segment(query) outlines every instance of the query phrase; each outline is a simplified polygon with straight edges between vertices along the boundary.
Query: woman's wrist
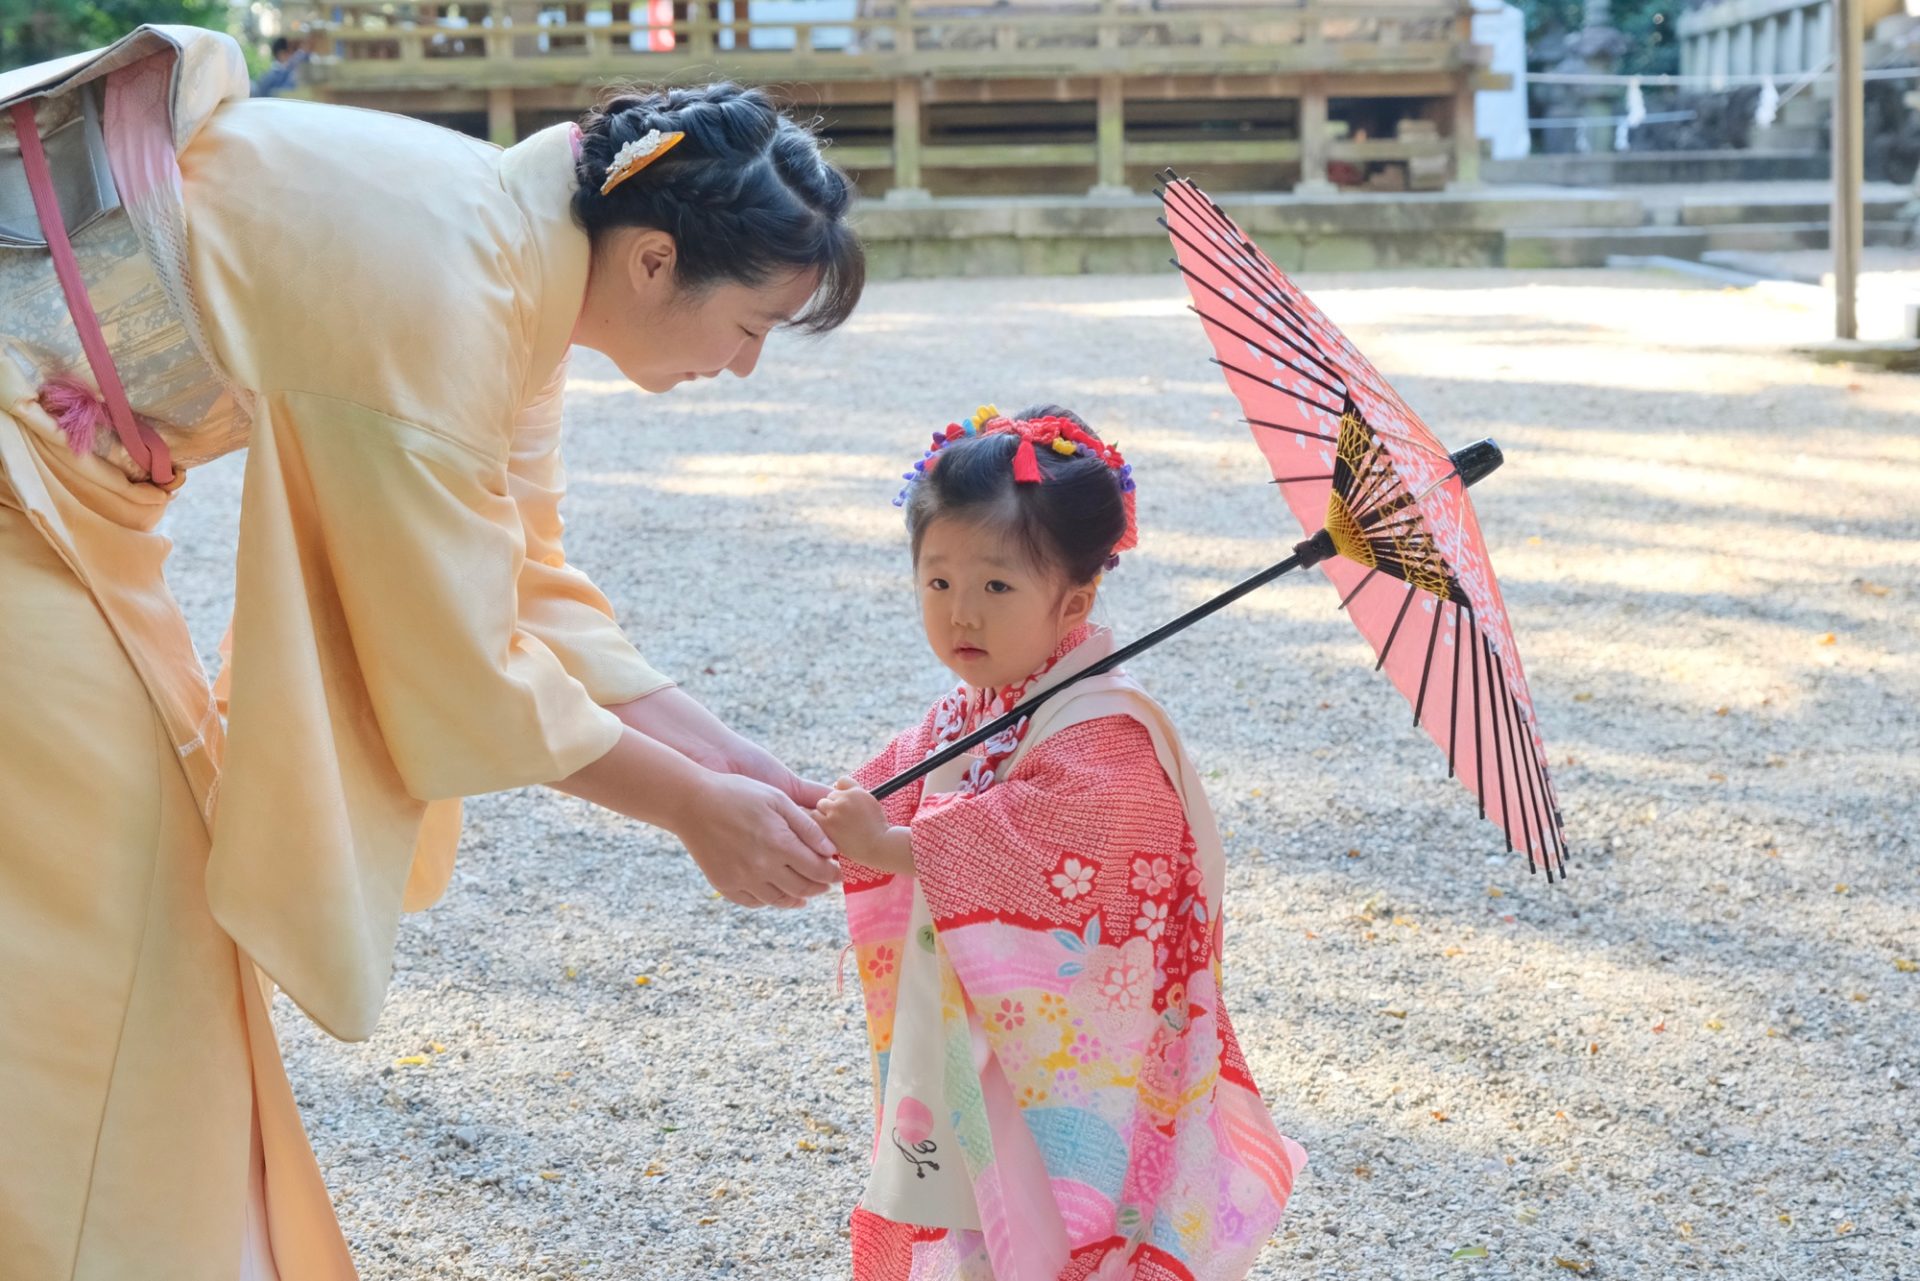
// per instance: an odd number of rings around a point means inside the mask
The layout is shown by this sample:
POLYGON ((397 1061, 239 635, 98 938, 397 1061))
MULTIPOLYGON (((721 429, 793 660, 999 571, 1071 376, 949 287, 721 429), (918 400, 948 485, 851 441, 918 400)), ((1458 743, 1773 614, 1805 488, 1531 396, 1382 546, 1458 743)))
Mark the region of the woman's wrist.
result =
POLYGON ((734 773, 742 749, 751 745, 685 691, 671 685, 635 700, 608 708, 626 725, 670 748, 715 773, 734 773))

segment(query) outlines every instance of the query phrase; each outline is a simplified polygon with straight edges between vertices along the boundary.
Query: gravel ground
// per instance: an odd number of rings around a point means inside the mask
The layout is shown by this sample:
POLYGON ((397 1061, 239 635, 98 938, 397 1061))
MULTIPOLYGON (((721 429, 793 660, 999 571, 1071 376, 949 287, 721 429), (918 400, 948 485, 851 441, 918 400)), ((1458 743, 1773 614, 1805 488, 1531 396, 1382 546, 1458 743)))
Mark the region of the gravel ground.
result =
MULTIPOLYGON (((1578 857, 1569 882, 1549 888, 1500 850, 1318 580, 1281 583, 1135 665, 1183 724, 1228 833, 1228 1000, 1274 1116, 1313 1156, 1257 1277, 1917 1278, 1920 937, 1916 937, 1920 550, 1920 381, 1797 363, 1782 348, 1822 336, 1825 315, 1657 274, 1452 272, 1305 280, 1451 443, 1496 434, 1509 463, 1475 491, 1540 709, 1578 857)), ((795 913, 744 913, 716 899, 670 840, 554 793, 529 791, 478 799, 447 901, 403 926, 392 999, 370 1043, 335 1044, 280 1001, 289 1072, 344 1222, 368 1278, 844 1277, 846 1216, 863 1178, 869 1087, 855 993, 834 986, 843 923, 835 900, 795 913)), ((646 399, 584 352, 570 394, 571 552, 606 588, 650 656, 711 706, 809 773, 833 774, 918 715, 944 679, 918 642, 892 494, 923 433, 985 400, 1067 402, 1124 445, 1141 474, 1142 547, 1107 583, 1111 622, 1129 636, 1283 554, 1294 539, 1173 276, 878 284, 849 329, 822 341, 776 340, 761 373, 646 399)), ((197 474, 175 521, 175 581, 208 652, 223 625, 238 470, 229 462, 197 474)))

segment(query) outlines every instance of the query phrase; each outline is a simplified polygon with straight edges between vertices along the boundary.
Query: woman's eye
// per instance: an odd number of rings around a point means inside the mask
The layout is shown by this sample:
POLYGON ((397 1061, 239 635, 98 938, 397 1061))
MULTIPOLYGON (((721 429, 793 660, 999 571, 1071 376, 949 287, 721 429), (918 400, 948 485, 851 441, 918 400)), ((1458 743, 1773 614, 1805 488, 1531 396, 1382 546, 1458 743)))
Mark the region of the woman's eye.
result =
POLYGON ((1002 594, 1014 590, 1010 585, 1000 580, 990 580, 987 584, 987 589, 990 593, 997 594, 1002 594))

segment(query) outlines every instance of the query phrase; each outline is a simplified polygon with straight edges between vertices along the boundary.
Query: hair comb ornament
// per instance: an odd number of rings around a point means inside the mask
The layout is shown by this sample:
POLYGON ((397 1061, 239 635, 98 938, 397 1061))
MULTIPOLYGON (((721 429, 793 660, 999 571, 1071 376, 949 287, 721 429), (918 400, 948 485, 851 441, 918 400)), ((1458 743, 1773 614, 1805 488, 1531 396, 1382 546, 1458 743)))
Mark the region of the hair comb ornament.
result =
POLYGON ((1118 555, 1137 546, 1136 488, 1131 469, 1116 446, 1103 441, 1069 418, 1008 419, 1000 415, 995 405, 982 405, 967 421, 949 424, 944 431, 933 433, 930 447, 910 472, 902 474, 907 484, 893 501, 897 508, 905 505, 914 484, 935 467, 940 452, 949 445, 972 436, 1011 434, 1020 439, 1011 463, 1016 484, 1038 484, 1043 480, 1035 449, 1043 445, 1063 457, 1084 456, 1097 458, 1114 474, 1120 488, 1126 517, 1125 529, 1106 565, 1110 569, 1116 566, 1118 555))
POLYGON ((642 137, 629 142, 618 150, 608 168, 606 177, 600 189, 600 194, 605 197, 621 184, 650 165, 684 140, 686 134, 681 131, 665 133, 655 127, 642 137))

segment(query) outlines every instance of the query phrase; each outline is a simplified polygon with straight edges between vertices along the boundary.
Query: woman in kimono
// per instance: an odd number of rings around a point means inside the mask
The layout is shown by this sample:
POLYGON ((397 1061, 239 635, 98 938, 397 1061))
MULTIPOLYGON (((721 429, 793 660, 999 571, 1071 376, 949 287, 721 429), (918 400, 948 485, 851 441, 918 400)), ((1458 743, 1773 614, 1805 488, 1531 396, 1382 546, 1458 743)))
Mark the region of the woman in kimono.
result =
POLYGON ((807 806, 820 792, 722 724, 643 660, 561 545, 561 400, 570 345, 597 348, 647 391, 754 367, 770 328, 832 329, 858 300, 864 260, 847 223, 849 184, 760 93, 722 86, 627 96, 505 151, 384 113, 247 97, 246 67, 230 39, 186 28, 145 28, 108 50, 0 76, 0 857, 0 1273, 40 1281, 338 1281, 354 1273, 282 1068, 266 1004, 274 983, 332 1035, 361 1040, 373 1029, 388 980, 398 912, 427 905, 448 882, 462 796, 544 782, 676 833, 716 888, 737 903, 795 905, 839 876, 807 806), (161 572, 168 545, 154 528, 194 466, 247 449, 230 653, 217 703, 161 572))
POLYGON ((820 804, 821 821, 845 859, 845 896, 875 1064, 876 1133, 870 1182, 852 1219, 854 1281, 1233 1281, 1244 1276, 1279 1219, 1305 1153, 1273 1127, 1237 1044, 1220 992, 1222 846, 1200 782, 1165 711, 1119 671, 1082 680, 1003 733, 880 803, 867 790, 1112 654, 1111 634, 1087 624, 1103 569, 1134 542, 1133 479, 1120 454, 1064 409, 1041 406, 1009 421, 988 408, 939 435, 903 494, 926 637, 936 656, 964 682, 820 804))

